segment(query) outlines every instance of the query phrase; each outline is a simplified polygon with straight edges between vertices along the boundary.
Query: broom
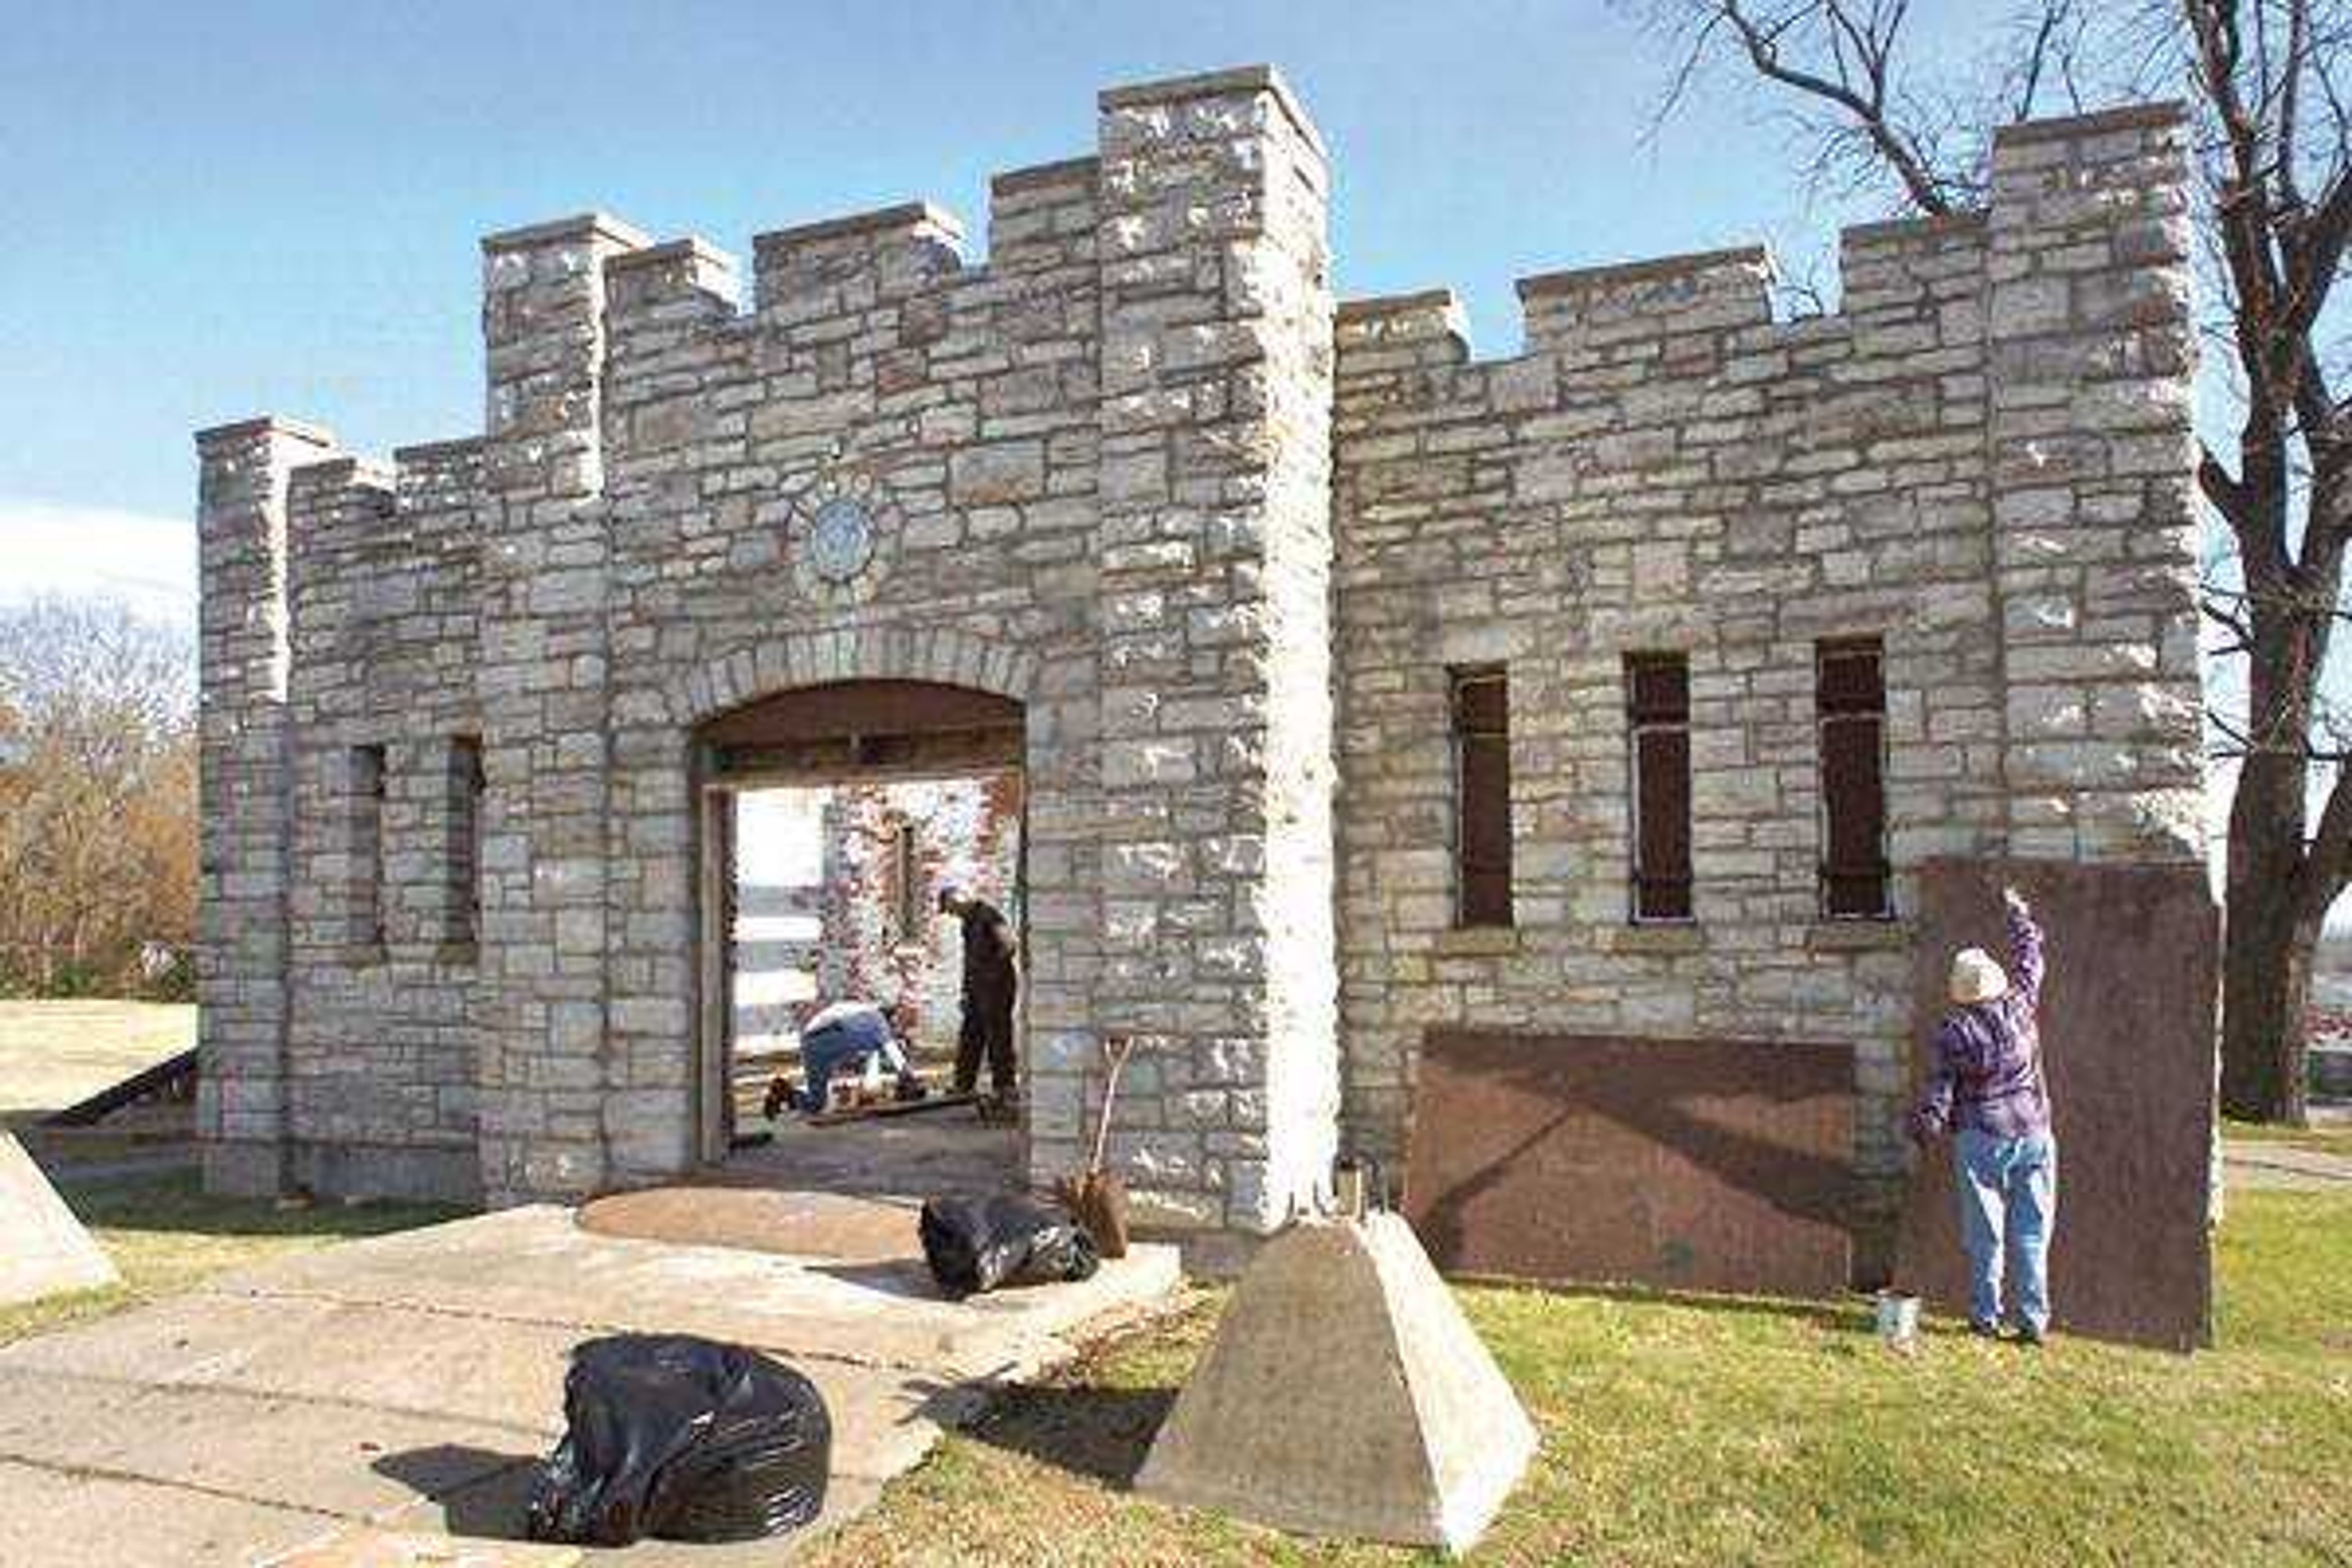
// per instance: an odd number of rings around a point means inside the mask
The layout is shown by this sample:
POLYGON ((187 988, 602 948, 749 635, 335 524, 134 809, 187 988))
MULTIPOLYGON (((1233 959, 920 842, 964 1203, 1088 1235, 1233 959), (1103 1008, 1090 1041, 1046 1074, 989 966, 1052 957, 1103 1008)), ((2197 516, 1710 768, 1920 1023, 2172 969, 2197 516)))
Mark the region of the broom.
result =
POLYGON ((1120 1037, 1101 1042, 1107 1079, 1089 1163, 1086 1168, 1063 1179, 1060 1193, 1076 1218, 1093 1238, 1100 1255, 1110 1259, 1124 1257, 1128 1247, 1127 1201, 1122 1178, 1107 1168, 1107 1150, 1114 1099, 1120 1074, 1135 1045, 1131 1037, 1120 1037))

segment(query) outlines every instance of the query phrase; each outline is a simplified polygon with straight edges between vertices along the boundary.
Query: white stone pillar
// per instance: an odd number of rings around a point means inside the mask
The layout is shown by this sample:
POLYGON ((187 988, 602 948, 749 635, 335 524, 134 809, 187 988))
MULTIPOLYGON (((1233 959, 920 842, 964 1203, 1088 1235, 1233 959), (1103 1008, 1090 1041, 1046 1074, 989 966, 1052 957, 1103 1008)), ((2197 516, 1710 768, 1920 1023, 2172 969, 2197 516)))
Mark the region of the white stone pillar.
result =
POLYGON ((1143 1046, 1113 1149, 1150 1215, 1181 1225, 1269 1231, 1322 1179, 1335 1147, 1338 1092, 1332 882, 1328 423, 1331 390, 1331 305, 1326 251, 1327 169, 1318 135, 1274 72, 1253 68, 1110 90, 1100 97, 1101 443, 1098 609, 1101 637, 1102 962, 1093 992, 1096 1029, 1136 1036, 1143 1046))

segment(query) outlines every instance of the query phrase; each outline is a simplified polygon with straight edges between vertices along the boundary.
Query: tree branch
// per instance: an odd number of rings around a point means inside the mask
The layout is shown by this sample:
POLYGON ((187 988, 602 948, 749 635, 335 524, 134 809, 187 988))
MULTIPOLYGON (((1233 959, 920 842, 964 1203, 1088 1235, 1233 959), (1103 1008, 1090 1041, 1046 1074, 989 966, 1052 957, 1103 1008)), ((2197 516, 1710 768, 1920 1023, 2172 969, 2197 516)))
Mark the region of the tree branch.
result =
MULTIPOLYGON (((1780 37, 1806 12, 1801 9, 1769 26, 1750 17, 1739 0, 1714 0, 1718 18, 1735 30, 1754 68, 1763 77, 1843 110, 1897 175, 1915 207, 1930 216, 1948 214, 1954 207, 1948 191, 1952 183, 1929 166, 1922 152, 1891 123, 1886 115, 1885 80, 1895 27, 1899 27, 1903 8, 1897 5, 1883 45, 1863 34, 1863 67, 1874 84, 1873 95, 1864 97, 1844 80, 1833 80, 1785 61, 1780 54, 1780 37)), ((1825 12, 1834 37, 1853 38, 1853 26, 1834 0, 1825 0, 1825 12)))

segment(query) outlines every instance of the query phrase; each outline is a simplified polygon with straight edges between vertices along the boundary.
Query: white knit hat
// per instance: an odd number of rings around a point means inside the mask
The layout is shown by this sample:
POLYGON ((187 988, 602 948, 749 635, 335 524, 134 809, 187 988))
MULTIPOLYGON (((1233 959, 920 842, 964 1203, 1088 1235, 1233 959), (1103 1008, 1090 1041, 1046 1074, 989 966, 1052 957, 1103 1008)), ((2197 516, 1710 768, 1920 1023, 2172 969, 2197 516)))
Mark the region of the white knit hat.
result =
POLYGON ((1963 1005, 1993 1001, 2006 994, 2009 988, 2008 977, 2000 964, 1980 948, 1970 947, 1960 951, 1954 957, 1949 973, 1948 989, 1952 1002, 1963 1005))

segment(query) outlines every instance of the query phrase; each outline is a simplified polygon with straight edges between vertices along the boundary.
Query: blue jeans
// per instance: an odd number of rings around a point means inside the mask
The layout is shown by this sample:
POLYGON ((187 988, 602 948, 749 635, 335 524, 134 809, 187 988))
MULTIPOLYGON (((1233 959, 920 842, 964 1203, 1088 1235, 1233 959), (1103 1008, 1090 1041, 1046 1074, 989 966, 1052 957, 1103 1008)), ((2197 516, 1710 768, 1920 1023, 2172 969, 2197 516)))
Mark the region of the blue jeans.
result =
POLYGON ((2015 1321, 2038 1332, 2047 1329, 2050 1314, 2047 1277, 2048 1250, 2057 1209, 2057 1148, 2053 1134, 2046 1131, 2011 1140, 1972 1128, 1959 1130, 1954 1142, 1954 1161, 1962 1236, 1971 1271, 1970 1319, 1982 1326, 2000 1321, 2004 1263, 2008 1263, 2015 1321))

